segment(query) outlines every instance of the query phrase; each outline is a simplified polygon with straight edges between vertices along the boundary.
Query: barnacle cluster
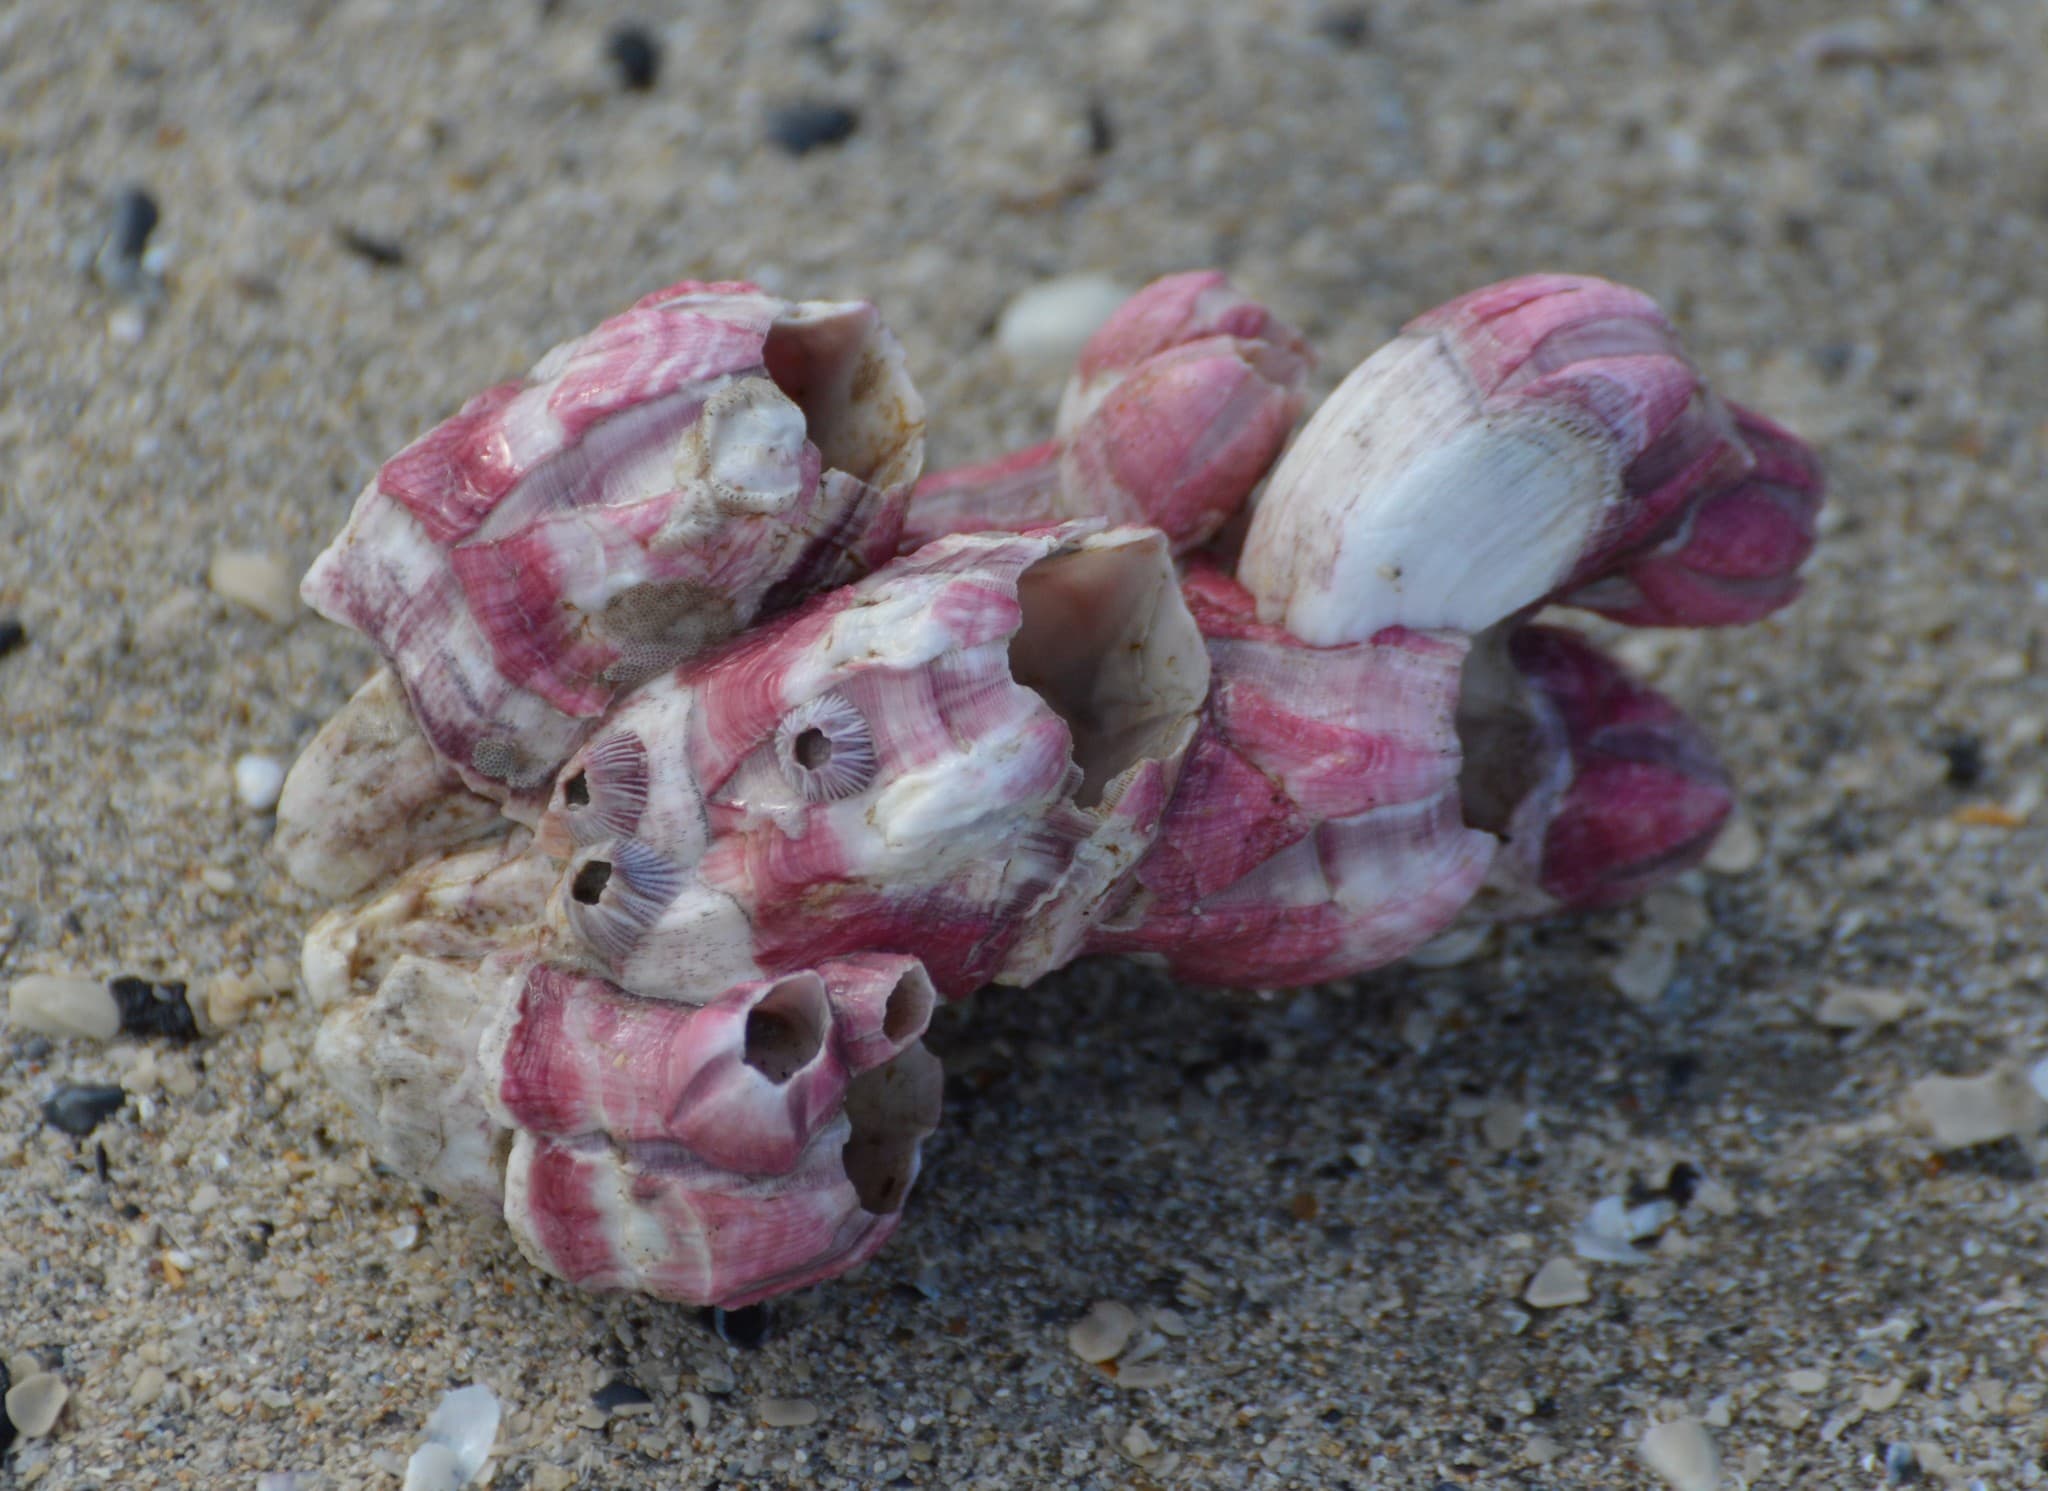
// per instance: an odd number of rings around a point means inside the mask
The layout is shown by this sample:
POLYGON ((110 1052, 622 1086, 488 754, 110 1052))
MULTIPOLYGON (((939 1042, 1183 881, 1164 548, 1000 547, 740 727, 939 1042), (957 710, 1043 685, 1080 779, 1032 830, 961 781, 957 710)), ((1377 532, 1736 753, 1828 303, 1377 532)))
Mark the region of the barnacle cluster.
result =
POLYGON ((939 1064, 920 1043, 935 1004, 1097 954, 1148 955, 1188 981, 1265 986, 1342 978, 1405 956, 1465 915, 1523 916, 1614 904, 1696 863, 1730 811, 1728 782, 1692 723, 1576 633, 1531 619, 1558 604, 1652 627, 1745 623, 1788 602, 1813 538, 1819 469, 1795 437, 1710 392, 1646 297, 1595 279, 1535 275, 1479 290, 1419 318, 1348 377, 1289 444, 1311 358, 1300 336, 1212 272, 1167 277, 1131 299, 1085 347, 1045 444, 919 481, 925 409, 871 305, 788 301, 741 282, 671 286, 483 394, 386 463, 304 583, 311 605, 372 639, 386 664, 322 730, 294 767, 279 807, 278 854, 291 875, 345 903, 308 934, 305 977, 326 1013, 318 1054, 388 1164, 448 1194, 500 1209, 529 1257, 575 1283, 734 1307, 844 1271, 892 1232, 939 1114, 939 1064))

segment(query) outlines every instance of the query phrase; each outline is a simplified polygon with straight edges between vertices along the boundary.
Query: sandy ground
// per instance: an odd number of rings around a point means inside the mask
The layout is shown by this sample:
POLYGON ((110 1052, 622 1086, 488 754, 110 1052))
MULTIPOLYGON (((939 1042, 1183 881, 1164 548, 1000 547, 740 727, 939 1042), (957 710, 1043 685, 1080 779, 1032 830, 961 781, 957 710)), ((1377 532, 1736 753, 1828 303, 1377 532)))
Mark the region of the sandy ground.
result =
POLYGON ((160 3, 0 6, 0 606, 28 635, 0 664, 0 979, 63 969, 283 991, 188 1051, 0 1036, 0 1351, 60 1371, 73 1395, 55 1430, 0 1461, 0 1486, 254 1488, 262 1471, 317 1471, 320 1488, 387 1487, 444 1388, 487 1381, 506 1402, 497 1487, 1627 1487, 1653 1483, 1636 1447, 1652 1421, 1700 1419, 1733 1486, 1873 1488, 1893 1476, 2004 1488, 2041 1482, 2048 1366, 2040 1155, 2030 1134, 1939 1155, 1907 1120, 1910 1083, 2048 1055, 2043 495, 2048 428, 2048 13, 2038 5, 1383 0, 1351 13, 1285 0, 927 4, 707 1, 655 19, 667 62, 651 92, 622 92, 597 55, 615 10, 590 4, 160 3), (1047 275, 1094 268, 1128 281, 1211 263, 1270 299, 1324 350, 1324 387, 1413 312, 1491 278, 1546 267, 1610 274, 1662 298, 1719 386, 1796 427, 1825 451, 1835 496, 1806 601, 1743 635, 1631 638, 1623 651, 1709 723, 1741 785, 1758 850, 1639 911, 1506 933, 1460 964, 1268 999, 1177 989, 1133 969, 1090 968, 948 1014, 933 1039, 951 1074, 948 1117, 898 1239, 864 1275, 778 1304, 757 1350, 726 1345, 690 1309, 573 1294, 525 1265, 497 1224, 455 1213, 369 1167, 352 1123, 304 1060, 314 1021, 289 991, 298 935, 317 907, 266 866, 267 820, 235 805, 230 764, 251 750, 288 758, 367 669, 366 647, 307 613, 279 625, 208 590, 217 550, 261 550, 302 568, 380 458, 475 391, 662 282, 724 275, 880 301, 935 409, 935 462, 988 455, 1043 428, 1057 381, 1009 368, 989 332, 1008 296, 1047 275), (1589 1299, 1540 1312, 1517 1302, 1600 1197, 1661 1185, 1681 1161, 1707 1182, 1640 1267, 1584 1263, 1589 1299), (168 284, 148 312, 79 273, 117 187, 155 192, 168 284), (1099 1298, 1172 1314, 1111 1372, 1076 1360, 1066 1330, 1099 1298), (38 1124, 38 1102, 61 1082, 126 1078, 139 1096, 83 1144, 38 1124), (853 137, 795 160, 763 142, 763 110, 794 98, 856 105, 853 137), (1911 995, 1895 1024, 1845 1033, 1814 1013, 1842 985, 1911 995), (621 1377, 646 1389, 652 1410, 606 1419, 589 1395, 621 1377), (814 1425, 763 1427, 767 1398, 809 1399, 814 1425), (342 228, 390 241, 404 262, 380 266, 342 245, 342 228))

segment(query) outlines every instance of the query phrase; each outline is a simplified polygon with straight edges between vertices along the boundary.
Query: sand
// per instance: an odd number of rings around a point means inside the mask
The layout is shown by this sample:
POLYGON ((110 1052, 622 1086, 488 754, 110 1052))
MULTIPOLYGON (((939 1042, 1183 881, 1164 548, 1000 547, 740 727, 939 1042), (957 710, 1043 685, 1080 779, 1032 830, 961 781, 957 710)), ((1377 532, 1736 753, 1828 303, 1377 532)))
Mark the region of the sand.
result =
POLYGON ((2043 1479, 2042 1152, 2031 1130, 1941 1153, 1912 1118, 1911 1084, 2048 1056, 2043 496, 2048 454, 2048 12, 2033 4, 1374 3, 696 4, 657 21, 665 63, 648 92, 622 90, 600 55, 615 9, 588 4, 109 4, 0 11, 0 608, 27 636, 0 664, 0 982, 39 972, 140 973, 250 1000, 244 1020, 187 1048, 0 1035, 0 1353, 71 1388, 55 1427, 0 1461, 0 1486, 254 1488, 271 1471, 326 1489, 389 1487, 444 1390, 480 1380, 505 1402, 492 1484, 502 1487, 1626 1487, 1703 1474, 1702 1434, 1731 1486, 2030 1485, 2043 1479), (653 287, 692 274, 879 301, 935 410, 934 463, 987 456, 1043 431, 1058 378, 1010 366, 990 332, 1011 295, 1052 275, 1091 270, 1125 281, 1216 263, 1311 334, 1326 387, 1410 314, 1490 278, 1552 267, 1613 275, 1661 298, 1716 384, 1815 441, 1834 479, 1826 533, 1801 604, 1740 634, 1626 637, 1620 649, 1710 726, 1740 786, 1753 836, 1649 907, 1502 933, 1454 965, 1263 997, 1188 990, 1113 964, 977 999, 940 1020, 949 1112, 898 1238, 864 1274, 777 1304, 758 1349, 727 1345, 688 1308, 573 1293, 525 1264, 502 1231, 371 1168, 353 1121, 305 1060, 315 1021, 292 989, 297 938, 318 907, 265 863, 269 821, 235 797, 239 757, 289 758, 367 670, 365 645, 304 611, 277 622, 208 588, 223 549, 304 567, 380 459, 473 393, 653 287), (127 182, 155 194, 163 290, 145 303, 80 272, 127 182), (1677 1164, 1685 1206, 1634 1266, 1575 1258, 1572 1236, 1601 1198, 1664 1187, 1677 1164), (37 1106, 63 1081, 126 1081, 136 1096, 84 1142, 41 1125, 37 1106), (793 99, 856 107, 852 136, 797 158, 765 142, 764 111, 793 99), (1099 1299, 1127 1306, 1135 1334, 1111 1364, 1082 1362, 1067 1335, 1099 1299), (1889 1023, 1822 1024, 1819 1006, 1846 987, 1910 996, 1889 1023), (590 1395, 618 1379, 652 1403, 609 1415, 590 1395))

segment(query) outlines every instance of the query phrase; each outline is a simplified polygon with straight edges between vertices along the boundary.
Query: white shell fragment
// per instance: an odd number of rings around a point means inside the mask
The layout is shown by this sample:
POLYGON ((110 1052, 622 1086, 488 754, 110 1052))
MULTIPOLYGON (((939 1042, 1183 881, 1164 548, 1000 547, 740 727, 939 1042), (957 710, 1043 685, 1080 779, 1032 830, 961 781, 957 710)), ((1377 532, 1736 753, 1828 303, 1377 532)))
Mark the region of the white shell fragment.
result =
POLYGON ((209 587, 223 598, 251 610, 270 621, 281 624, 290 621, 300 609, 297 587, 289 568, 275 556, 262 551, 222 550, 213 555, 208 574, 209 587))
POLYGON ((16 980, 9 990, 9 1024, 12 1029, 55 1037, 110 1041, 120 1033, 120 1008, 104 981, 80 976, 35 973, 16 980))
POLYGON ((402 1491, 453 1491, 473 1480, 489 1456, 497 1434, 501 1413, 499 1401, 488 1385, 475 1384, 446 1393, 425 1425, 426 1442, 411 1455, 406 1470, 402 1491))
POLYGON ((1720 1456, 1711 1436, 1700 1422, 1688 1417, 1651 1425, 1640 1442, 1639 1452, 1645 1464, 1677 1491, 1718 1491, 1722 1477, 1720 1456))
POLYGON ((1047 280, 1020 293, 1005 306, 996 325, 995 343, 1014 360, 1039 366, 1063 368, 1072 362, 1092 334, 1129 298, 1131 291, 1104 275, 1084 273, 1047 280))
POLYGON ((69 1387, 58 1374, 41 1371, 15 1382, 5 1396, 5 1410, 8 1419, 22 1436, 32 1438, 43 1436, 53 1428, 69 1396, 69 1387))
POLYGON ((1622 1196, 1612 1195, 1599 1200, 1575 1230, 1571 1242, 1576 1255, 1592 1261, 1637 1266, 1651 1261, 1653 1255, 1637 1245, 1655 1237, 1677 1217, 1679 1208, 1671 1199, 1656 1199, 1630 1208, 1622 1196))
POLYGON ((1523 1294, 1523 1301, 1532 1308, 1542 1310, 1554 1309, 1590 1301, 1592 1295, 1586 1271, 1570 1257, 1558 1256, 1547 1261, 1530 1280, 1523 1294))
POLYGON ((2037 1132, 2048 1122, 2048 1105, 2025 1075, 1999 1066, 1975 1077, 1930 1076, 1913 1082, 1906 1096, 1907 1111, 1930 1133, 1935 1150, 1952 1151, 2037 1132))
POLYGON ((244 807, 254 812, 267 812, 277 805, 286 774, 284 765, 271 757, 247 753, 236 760, 233 770, 236 795, 244 807))
POLYGON ((1082 1318, 1071 1326, 1068 1333, 1069 1349, 1083 1361, 1093 1364, 1106 1362, 1118 1356, 1130 1342, 1138 1326, 1137 1316, 1129 1307, 1119 1302, 1105 1300, 1096 1302, 1082 1318))

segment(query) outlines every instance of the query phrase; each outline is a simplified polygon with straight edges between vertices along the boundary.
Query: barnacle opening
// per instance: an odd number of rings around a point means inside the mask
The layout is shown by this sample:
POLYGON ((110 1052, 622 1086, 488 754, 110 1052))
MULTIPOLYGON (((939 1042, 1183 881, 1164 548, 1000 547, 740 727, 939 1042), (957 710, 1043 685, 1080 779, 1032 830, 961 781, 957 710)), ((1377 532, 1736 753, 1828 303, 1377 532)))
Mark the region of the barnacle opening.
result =
POLYGON ((571 883, 571 896, 583 905, 595 905, 600 902, 611 877, 612 865, 605 860, 593 859, 585 863, 575 874, 571 883))
POLYGON ((1455 722, 1462 758, 1459 784, 1463 822, 1506 841, 1516 809, 1556 771, 1555 728, 1541 714, 1508 652, 1509 625, 1492 627, 1475 637, 1462 669, 1455 722))
POLYGON ((743 1061, 775 1083, 784 1083, 812 1061, 822 1049, 831 1024, 823 983, 813 974, 801 974, 779 982, 748 1013, 744 1034, 743 1061))
POLYGON ((785 716, 774 737, 778 761, 785 776, 808 802, 840 800, 866 789, 875 779, 879 764, 872 732, 858 708, 839 694, 825 694, 803 702, 785 716))
POLYGON ((918 1036, 927 1028, 936 998, 934 986, 921 965, 913 965, 900 976, 885 1002, 882 1026, 884 1038, 893 1044, 900 1044, 918 1036))
POLYGON ((773 323, 762 356, 772 380, 803 412, 808 440, 818 448, 826 468, 839 470, 880 489, 914 480, 921 464, 925 408, 908 375, 901 349, 872 306, 862 303, 810 303, 799 305, 773 323))
POLYGON ((937 1126, 942 1080, 941 1063, 921 1046, 912 1046, 893 1060, 855 1078, 847 1088, 844 1110, 850 1131, 840 1161, 862 1207, 870 1213, 889 1213, 900 1209, 916 1176, 921 1142, 937 1126))
POLYGON ((634 832, 645 809, 650 789, 650 774, 646 748, 635 733, 623 729, 596 739, 572 760, 558 787, 558 804, 577 843, 588 844, 634 832))
POLYGON ((1083 777, 1074 801, 1085 808, 1100 804, 1109 785, 1138 761, 1171 754, 1207 692, 1209 665, 1203 642, 1182 598, 1164 537, 1147 529, 1140 535, 1110 534, 1093 543, 1051 555, 1023 572, 1016 588, 1023 619, 1009 642, 1009 667, 1017 682, 1035 691, 1070 728, 1073 758, 1083 777))
POLYGON ((572 808, 584 807, 589 805, 591 798, 586 772, 578 771, 564 783, 563 796, 565 805, 572 808))

